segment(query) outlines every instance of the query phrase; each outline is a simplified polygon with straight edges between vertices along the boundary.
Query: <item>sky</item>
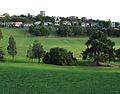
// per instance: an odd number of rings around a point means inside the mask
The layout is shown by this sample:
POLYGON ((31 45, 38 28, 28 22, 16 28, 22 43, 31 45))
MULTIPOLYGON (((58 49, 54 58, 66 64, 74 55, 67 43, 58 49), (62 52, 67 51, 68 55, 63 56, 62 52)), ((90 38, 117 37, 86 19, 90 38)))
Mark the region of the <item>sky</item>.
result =
POLYGON ((23 14, 27 15, 29 13, 33 15, 36 15, 40 13, 40 11, 46 11, 46 16, 61 16, 65 17, 72 16, 76 16, 80 18, 83 17, 87 17, 89 19, 93 18, 91 19, 107 20, 111 19, 111 21, 115 21, 120 22, 120 0, 0 0, 0 15, 4 13, 9 13, 11 15, 18 15, 23 14))

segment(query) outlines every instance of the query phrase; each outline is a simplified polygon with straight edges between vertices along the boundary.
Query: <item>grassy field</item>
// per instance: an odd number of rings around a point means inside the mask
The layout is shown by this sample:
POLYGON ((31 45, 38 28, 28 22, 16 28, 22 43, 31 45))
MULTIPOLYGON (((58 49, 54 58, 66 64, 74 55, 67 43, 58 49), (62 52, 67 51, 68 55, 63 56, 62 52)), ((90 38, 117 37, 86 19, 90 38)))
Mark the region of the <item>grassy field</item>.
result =
POLYGON ((0 94, 120 94, 120 69, 118 68, 107 68, 85 67, 70 67, 64 66, 64 67, 52 65, 37 64, 27 63, 3 63, 5 64, 0 64, 0 94))
MULTIPOLYGON (((61 37, 63 38, 54 36, 46 37, 32 37, 28 35, 27 30, 23 29, 13 29, 1 28, 3 33, 3 40, 2 38, 1 43, 6 55, 4 56, 6 56, 6 60, 10 61, 11 59, 11 57, 7 54, 7 50, 6 49, 8 45, 8 39, 10 35, 13 35, 17 44, 17 49, 18 53, 16 57, 16 59, 17 61, 15 62, 28 62, 26 58, 26 52, 29 47, 29 45, 31 45, 36 39, 40 41, 41 45, 42 44, 46 51, 49 51, 50 48, 57 47, 61 47, 65 48, 69 51, 72 51, 73 52, 75 57, 80 58, 80 53, 86 48, 85 43, 86 42, 88 38, 87 37, 73 38, 69 37, 65 38, 67 37, 61 37)), ((120 38, 112 38, 112 41, 115 41, 116 45, 116 48, 120 48, 120 38)))
MULTIPOLYGON (((120 69, 118 68, 110 68, 98 67, 70 66, 71 67, 65 66, 60 66, 50 65, 30 63, 29 62, 26 58, 26 52, 30 44, 32 44, 35 39, 38 39, 44 47, 47 52, 50 48, 57 47, 62 47, 67 49, 68 50, 72 51, 77 58, 80 58, 80 54, 85 48, 85 42, 86 42, 88 38, 72 38, 66 37, 68 38, 62 38, 53 36, 45 37, 30 37, 25 29, 10 29, 2 28, 3 35, 4 37, 1 41, 1 45, 5 52, 5 54, 6 62, 0 64, 0 94, 120 94, 120 69), (8 43, 8 39, 10 35, 13 35, 16 41, 17 45, 18 54, 15 58, 15 63, 11 61, 11 57, 8 55, 6 50, 8 43)), ((120 48, 120 41, 119 43, 120 38, 111 38, 116 44, 115 48, 120 48)))

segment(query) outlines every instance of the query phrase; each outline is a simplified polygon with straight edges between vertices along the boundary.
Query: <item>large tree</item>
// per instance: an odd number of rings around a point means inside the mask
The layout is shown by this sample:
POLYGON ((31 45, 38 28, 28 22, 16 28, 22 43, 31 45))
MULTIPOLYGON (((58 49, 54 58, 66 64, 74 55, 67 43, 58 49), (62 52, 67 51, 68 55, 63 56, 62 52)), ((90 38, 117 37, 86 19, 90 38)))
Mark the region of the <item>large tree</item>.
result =
POLYGON ((104 33, 100 31, 97 31, 92 34, 94 35, 91 35, 89 39, 86 43, 87 48, 84 52, 83 50, 82 56, 83 54, 83 59, 87 59, 92 61, 93 62, 97 65, 101 65, 98 63, 107 61, 111 62, 110 61, 115 59, 115 51, 113 47, 115 46, 115 43, 113 42, 109 39, 108 40, 104 33))
POLYGON ((33 54, 35 58, 38 58, 38 63, 40 63, 40 60, 43 56, 44 58, 45 52, 42 45, 36 40, 35 41, 32 48, 33 54))
POLYGON ((16 43, 12 35, 9 37, 9 44, 7 48, 8 52, 8 54, 12 56, 12 60, 14 61, 14 57, 16 56, 17 52, 16 43))

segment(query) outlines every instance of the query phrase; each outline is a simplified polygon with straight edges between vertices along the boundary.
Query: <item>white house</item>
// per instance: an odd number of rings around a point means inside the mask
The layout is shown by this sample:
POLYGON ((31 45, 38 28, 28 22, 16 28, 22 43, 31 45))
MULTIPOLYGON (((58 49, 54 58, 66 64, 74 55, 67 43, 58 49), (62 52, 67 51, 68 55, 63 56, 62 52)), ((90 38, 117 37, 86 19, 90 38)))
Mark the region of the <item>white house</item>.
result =
POLYGON ((83 22, 82 21, 81 26, 84 27, 90 26, 91 25, 87 22, 85 22, 87 23, 83 22))
POLYGON ((24 27, 29 27, 33 25, 32 23, 26 23, 25 22, 24 27))
POLYGON ((72 24, 68 21, 63 21, 62 23, 65 25, 70 25, 72 24))
POLYGON ((44 22, 44 24, 45 26, 52 25, 52 22, 44 22))
POLYGON ((23 22, 15 22, 14 25, 16 27, 21 27, 23 24, 23 22))
POLYGON ((38 21, 33 24, 37 25, 40 25, 41 23, 41 21, 38 21))

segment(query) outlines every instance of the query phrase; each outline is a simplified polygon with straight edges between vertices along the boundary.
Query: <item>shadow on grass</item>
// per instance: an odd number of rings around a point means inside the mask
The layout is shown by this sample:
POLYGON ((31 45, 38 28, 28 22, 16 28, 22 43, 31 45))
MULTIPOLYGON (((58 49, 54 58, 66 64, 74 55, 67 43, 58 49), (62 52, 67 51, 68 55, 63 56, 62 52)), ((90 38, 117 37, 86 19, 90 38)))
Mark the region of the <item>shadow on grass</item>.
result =
POLYGON ((15 59, 14 61, 11 59, 7 58, 6 57, 5 62, 10 63, 37 63, 34 61, 32 61, 28 59, 21 60, 19 59, 15 59))

